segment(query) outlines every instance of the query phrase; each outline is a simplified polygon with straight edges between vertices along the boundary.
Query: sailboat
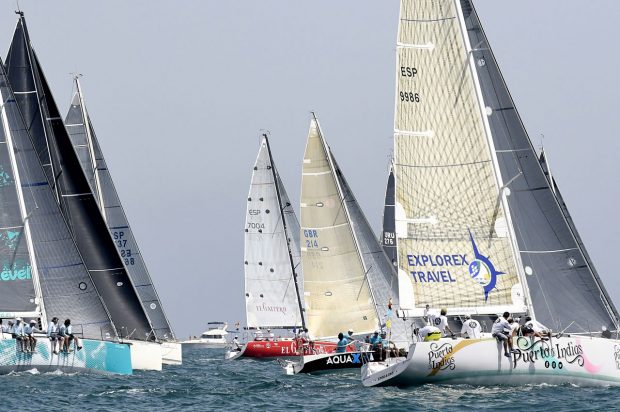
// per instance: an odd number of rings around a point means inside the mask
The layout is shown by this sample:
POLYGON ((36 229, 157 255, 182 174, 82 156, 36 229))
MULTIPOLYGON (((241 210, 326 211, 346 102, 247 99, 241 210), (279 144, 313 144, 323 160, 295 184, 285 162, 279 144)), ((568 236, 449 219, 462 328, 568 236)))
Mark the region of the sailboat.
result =
POLYGON ((154 286, 115 187, 85 104, 82 90, 78 74, 74 78, 75 90, 70 107, 65 119, 65 125, 72 143, 101 213, 131 281, 139 297, 156 339, 161 345, 163 364, 182 364, 182 353, 181 344, 177 342, 173 331, 165 314, 160 300, 154 286))
POLYGON ((582 385, 620 385, 620 342, 618 338, 619 316, 588 255, 543 158, 539 159, 527 134, 500 71, 471 0, 402 0, 397 45, 396 80, 396 107, 394 132, 395 221, 401 309, 421 327, 425 305, 447 308, 453 329, 466 314, 478 319, 488 331, 496 315, 508 310, 516 318, 529 315, 552 331, 549 338, 514 336, 514 352, 504 357, 501 344, 487 333, 478 339, 445 338, 432 342, 418 341, 411 345, 407 357, 369 364, 362 368, 362 383, 367 386, 388 385, 405 386, 426 383, 518 384, 529 383, 570 383, 582 385))
POLYGON ((6 61, 6 73, 41 164, 44 169, 47 183, 50 187, 68 225, 72 236, 97 291, 101 297, 117 332, 118 337, 131 343, 132 366, 136 369, 162 370, 161 346, 155 342, 152 326, 144 311, 142 304, 115 245, 72 144, 30 40, 23 12, 18 12, 19 18, 6 61))
POLYGON ((44 329, 53 316, 71 319, 75 335, 81 337, 82 349, 67 353, 55 353, 50 340, 43 336, 38 338, 34 352, 22 352, 16 339, 5 339, 0 332, 0 374, 35 369, 41 372, 61 370, 66 372, 83 371, 106 373, 132 374, 132 367, 129 345, 116 343, 116 330, 82 260, 39 160, 5 72, 4 66, 0 61, 0 93, 2 101, 0 117, 0 260, 2 267, 0 275, 0 313, 2 318, 28 317, 36 321, 38 329, 44 329))
MULTIPOLYGON (((401 348, 407 344, 404 322, 392 320, 392 305, 396 311, 398 303, 396 274, 353 194, 324 137, 317 119, 312 117, 303 163, 301 205, 302 264, 304 273, 304 288, 309 329, 312 334, 323 339, 335 339, 340 332, 346 333, 351 328, 356 336, 368 335, 385 327, 389 333, 389 339, 401 348)), ((360 367, 366 355, 358 350, 353 353, 337 353, 304 356, 297 364, 289 365, 286 372, 293 373, 360 367)))
MULTIPOLYGON (((262 334, 261 330, 302 328, 306 327, 303 294, 303 278, 300 266, 299 237, 300 229, 294 210, 274 163, 268 138, 265 133, 262 138, 254 167, 247 201, 246 218, 244 233, 245 237, 245 290, 247 329, 257 330, 257 338, 244 344, 242 349, 228 351, 226 357, 230 359, 243 357, 260 358, 289 357, 298 355, 303 348, 298 340, 290 338, 271 338, 262 334)), ((314 342, 315 351, 325 351, 325 346, 331 349, 336 345, 332 343, 314 342)))

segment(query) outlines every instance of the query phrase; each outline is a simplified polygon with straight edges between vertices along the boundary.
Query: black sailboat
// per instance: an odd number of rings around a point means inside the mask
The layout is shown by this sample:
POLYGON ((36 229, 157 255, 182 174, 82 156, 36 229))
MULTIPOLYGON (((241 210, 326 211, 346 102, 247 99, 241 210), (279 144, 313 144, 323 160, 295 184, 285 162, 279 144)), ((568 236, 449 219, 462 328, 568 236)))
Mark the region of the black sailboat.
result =
POLYGON ((121 259, 98 206, 95 197, 85 176, 38 60, 30 41, 23 13, 19 13, 19 18, 6 61, 6 69, 9 81, 15 93, 15 97, 25 121, 39 159, 45 170, 46 180, 56 199, 68 224, 73 238, 97 290, 103 300, 120 337, 141 340, 155 340, 153 330, 121 259))

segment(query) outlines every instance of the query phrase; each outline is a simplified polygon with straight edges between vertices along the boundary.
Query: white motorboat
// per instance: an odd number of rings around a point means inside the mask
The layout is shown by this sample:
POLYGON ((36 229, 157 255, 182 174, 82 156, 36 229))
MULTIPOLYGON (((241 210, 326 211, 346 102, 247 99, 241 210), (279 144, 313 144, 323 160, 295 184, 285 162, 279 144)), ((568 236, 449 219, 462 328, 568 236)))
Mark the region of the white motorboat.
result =
POLYGON ((229 333, 226 330, 228 326, 226 322, 208 322, 208 329, 199 336, 201 337, 195 337, 181 342, 184 347, 209 348, 224 348, 227 344, 226 337, 229 333))

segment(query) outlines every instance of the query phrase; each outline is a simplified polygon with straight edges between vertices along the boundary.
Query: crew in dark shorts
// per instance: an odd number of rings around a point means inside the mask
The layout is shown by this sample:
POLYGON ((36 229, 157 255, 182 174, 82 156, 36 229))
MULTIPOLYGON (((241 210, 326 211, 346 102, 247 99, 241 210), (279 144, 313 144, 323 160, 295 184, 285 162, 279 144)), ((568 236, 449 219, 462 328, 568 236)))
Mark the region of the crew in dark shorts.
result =
POLYGON ((75 345, 76 345, 78 350, 82 349, 79 339, 72 333, 72 328, 70 319, 66 319, 63 326, 61 326, 60 331, 60 335, 64 337, 64 347, 66 352, 73 352, 70 346, 72 341, 75 341, 75 345))
POLYGON ((54 316, 48 326, 47 333, 48 338, 51 342, 52 350, 54 354, 58 354, 59 350, 63 350, 63 344, 64 338, 61 336, 59 334, 58 318, 54 316))

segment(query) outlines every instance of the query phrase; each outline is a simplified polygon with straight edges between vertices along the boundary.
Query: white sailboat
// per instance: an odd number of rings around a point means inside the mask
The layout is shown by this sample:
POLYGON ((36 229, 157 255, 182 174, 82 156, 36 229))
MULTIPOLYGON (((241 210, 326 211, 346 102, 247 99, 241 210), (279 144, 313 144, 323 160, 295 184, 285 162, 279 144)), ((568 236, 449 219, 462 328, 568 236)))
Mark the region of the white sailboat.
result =
POLYGON ((292 329, 306 326, 304 304, 301 291, 303 282, 299 252, 299 224, 288 196, 275 165, 267 135, 263 135, 253 170, 247 201, 246 217, 244 233, 245 241, 244 259, 246 312, 248 329, 257 331, 257 338, 245 343, 241 351, 234 348, 225 355, 229 359, 243 357, 260 358, 287 357, 296 355, 298 351, 297 342, 291 338, 275 338, 261 332, 270 329, 292 329))
MULTIPOLYGON (((396 275, 377 238, 367 221, 331 151, 324 138, 317 119, 312 118, 303 162, 301 204, 301 250, 304 275, 304 291, 309 332, 314 336, 334 340, 340 332, 345 333, 351 328, 356 336, 370 335, 377 329, 385 328, 389 335, 389 339, 401 347, 407 344, 403 322, 392 322, 391 316, 392 310, 387 308, 391 301, 394 306, 394 314, 398 305, 396 275)), ((305 369, 311 371, 338 369, 348 367, 361 367, 362 357, 359 352, 354 356, 339 354, 312 355, 306 356, 296 365, 289 365, 288 370, 297 373, 305 369)))
POLYGON ((506 310, 517 316, 530 315, 556 333, 548 340, 531 337, 514 337, 515 353, 505 357, 500 343, 486 333, 479 339, 441 339, 437 342, 413 342, 407 357, 369 364, 362 369, 362 381, 365 386, 388 385, 404 386, 432 382, 487 384, 572 383, 583 385, 620 385, 620 342, 618 338, 619 315, 602 284, 552 179, 546 177, 544 163, 540 162, 522 123, 470 0, 402 0, 397 44, 395 129, 394 134, 395 216, 401 309, 421 327, 425 305, 447 308, 451 323, 458 325, 464 314, 474 315, 490 331, 490 321, 506 310))

